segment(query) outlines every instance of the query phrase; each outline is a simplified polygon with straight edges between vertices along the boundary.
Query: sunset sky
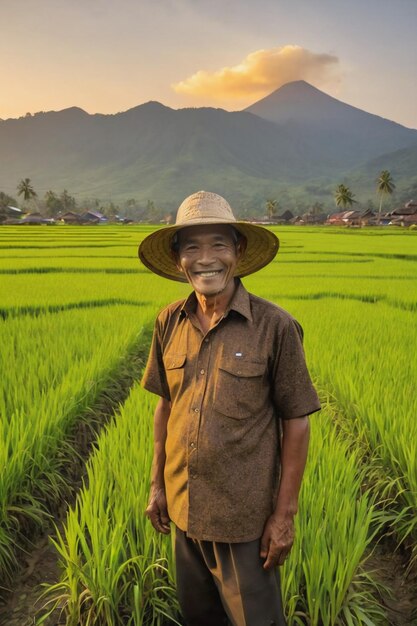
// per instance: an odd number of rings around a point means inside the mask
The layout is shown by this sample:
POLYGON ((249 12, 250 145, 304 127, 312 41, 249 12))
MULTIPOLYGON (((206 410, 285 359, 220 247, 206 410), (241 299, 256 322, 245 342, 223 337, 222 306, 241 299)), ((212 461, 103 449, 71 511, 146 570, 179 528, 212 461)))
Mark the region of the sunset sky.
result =
POLYGON ((0 118, 18 117, 29 112, 57 110, 76 105, 91 113, 115 113, 155 99, 174 108, 193 106, 214 106, 234 110, 242 109, 289 81, 303 79, 340 100, 417 129, 417 0, 91 0, 1 0, 0 74, 2 79, 0 98, 0 118))

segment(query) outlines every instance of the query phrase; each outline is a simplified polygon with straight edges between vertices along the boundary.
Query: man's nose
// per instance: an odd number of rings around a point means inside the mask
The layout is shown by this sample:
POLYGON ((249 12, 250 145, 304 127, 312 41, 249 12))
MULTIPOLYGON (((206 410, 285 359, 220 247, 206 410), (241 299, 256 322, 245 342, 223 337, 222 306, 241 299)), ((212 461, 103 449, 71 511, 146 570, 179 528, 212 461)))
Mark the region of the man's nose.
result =
POLYGON ((215 255, 214 251, 211 246, 201 246, 199 253, 198 260, 200 263, 205 264, 210 264, 214 262, 215 260, 215 255))

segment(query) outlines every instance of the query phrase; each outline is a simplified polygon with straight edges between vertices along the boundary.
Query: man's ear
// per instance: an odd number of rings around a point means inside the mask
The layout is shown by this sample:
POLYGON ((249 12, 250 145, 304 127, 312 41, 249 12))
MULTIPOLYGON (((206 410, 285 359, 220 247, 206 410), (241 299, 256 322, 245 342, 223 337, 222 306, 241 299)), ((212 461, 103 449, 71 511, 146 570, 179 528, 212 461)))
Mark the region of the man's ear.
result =
POLYGON ((236 248, 237 256, 239 260, 244 257, 247 247, 247 238, 242 235, 236 244, 236 248))
POLYGON ((183 272, 183 270, 179 262, 179 257, 178 252, 172 249, 171 250, 171 256, 175 264, 177 269, 181 272, 183 272))

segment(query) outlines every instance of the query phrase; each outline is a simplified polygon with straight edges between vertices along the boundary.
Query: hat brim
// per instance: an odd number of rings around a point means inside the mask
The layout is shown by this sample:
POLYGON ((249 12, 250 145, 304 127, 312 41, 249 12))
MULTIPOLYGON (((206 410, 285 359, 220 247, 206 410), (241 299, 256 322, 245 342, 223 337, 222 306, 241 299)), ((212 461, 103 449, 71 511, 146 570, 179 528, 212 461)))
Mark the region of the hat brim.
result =
MULTIPOLYGON (((235 277, 244 277, 259 270, 271 262, 278 252, 279 246, 279 239, 274 233, 264 227, 246 222, 224 222, 220 221, 206 222, 212 224, 229 224, 238 230, 247 240, 247 246, 244 254, 238 262, 235 273, 235 277)), ((183 273, 178 270, 172 252, 171 244, 174 234, 186 225, 173 225, 157 230, 146 237, 139 246, 138 255, 143 264, 154 273, 168 279, 186 283, 187 281, 183 273)), ((187 223, 187 227, 193 225, 187 223)))

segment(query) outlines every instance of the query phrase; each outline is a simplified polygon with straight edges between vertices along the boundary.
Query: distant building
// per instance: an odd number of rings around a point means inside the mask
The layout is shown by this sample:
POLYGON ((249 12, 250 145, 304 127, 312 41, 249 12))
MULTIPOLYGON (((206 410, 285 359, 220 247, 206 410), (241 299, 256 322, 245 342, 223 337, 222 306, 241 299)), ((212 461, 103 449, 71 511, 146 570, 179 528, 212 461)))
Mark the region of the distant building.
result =
POLYGON ((377 223, 377 214, 370 209, 366 209, 363 211, 349 209, 345 211, 334 213, 329 215, 325 223, 329 225, 348 226, 354 227, 352 226, 360 227, 369 225, 373 225, 377 223))
POLYGON ((18 224, 25 225, 50 225, 57 224, 53 218, 44 218, 40 212, 34 212, 29 214, 25 217, 20 220, 18 224))
POLYGON ((87 224, 103 224, 108 222, 108 218, 98 211, 87 211, 80 216, 80 223, 87 224))
POLYGON ((81 216, 77 213, 72 211, 68 211, 64 213, 59 215, 59 220, 64 222, 66 224, 72 225, 76 225, 81 223, 81 216))
POLYGON ((389 225, 398 226, 408 227, 412 225, 417 225, 417 203, 412 200, 410 200, 402 207, 397 208, 390 212, 385 214, 381 218, 381 223, 389 225))
POLYGON ((272 223, 281 224, 289 224, 290 222, 294 217, 293 213, 289 210, 285 210, 281 215, 274 216, 270 219, 272 223))
POLYGON ((361 218, 360 216, 362 226, 370 225, 374 225, 376 223, 377 219, 377 214, 373 211, 371 209, 367 209, 361 213, 361 218))
POLYGON ((325 223, 327 219, 327 215, 322 213, 318 213, 308 212, 302 215, 301 218, 304 224, 313 225, 317 224, 315 225, 323 224, 325 223))
POLYGON ((0 224, 9 224, 20 223, 20 220, 24 213, 21 209, 8 205, 6 206, 0 206, 0 224))

